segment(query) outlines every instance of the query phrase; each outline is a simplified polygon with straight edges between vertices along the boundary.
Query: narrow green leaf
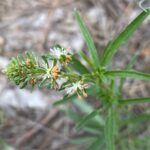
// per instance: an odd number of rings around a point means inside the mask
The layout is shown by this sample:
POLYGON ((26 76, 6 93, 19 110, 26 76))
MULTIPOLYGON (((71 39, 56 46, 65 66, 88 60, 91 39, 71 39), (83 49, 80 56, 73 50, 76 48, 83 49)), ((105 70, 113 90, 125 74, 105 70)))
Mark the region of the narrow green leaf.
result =
POLYGON ((19 53, 17 57, 18 61, 19 62, 21 63, 21 65, 25 62, 24 57, 20 54, 19 53))
POLYGON ((104 75, 107 77, 114 78, 118 77, 123 78, 127 78, 127 77, 136 79, 145 80, 150 80, 150 74, 146 73, 138 72, 139 71, 127 70, 111 70, 113 71, 108 71, 104 72, 104 75))
POLYGON ((109 41, 104 49, 103 54, 101 60, 101 64, 103 60, 106 56, 107 58, 107 53, 109 52, 111 47, 113 43, 112 39, 111 41, 109 41))
MULTIPOLYGON (((94 117, 92 120, 92 121, 87 122, 82 128, 82 130, 87 131, 89 133, 96 134, 96 135, 101 133, 102 128, 95 119, 94 117), (97 132, 98 131, 100 132, 97 132)), ((82 119, 82 115, 79 113, 73 111, 67 108, 62 108, 62 110, 65 114, 67 116, 76 123, 77 123, 82 119)))
POLYGON ((26 86, 27 86, 28 81, 26 81, 20 84, 22 85, 18 86, 22 89, 26 86))
POLYGON ((116 130, 115 123, 116 123, 115 120, 116 119, 115 116, 115 109, 112 107, 111 106, 108 110, 108 114, 105 127, 105 138, 107 150, 115 150, 115 143, 114 145, 115 141, 115 128, 116 130))
POLYGON ((79 145, 82 144, 89 144, 92 140, 93 142, 95 138, 90 136, 91 137, 82 137, 71 140, 72 145, 73 144, 77 144, 79 145))
POLYGON ((87 113, 88 114, 90 112, 94 111, 94 109, 92 105, 91 105, 87 102, 82 100, 82 102, 80 99, 80 101, 76 99, 74 102, 75 106, 77 106, 83 113, 87 113))
POLYGON ((134 64, 135 64, 139 55, 139 52, 136 52, 132 57, 129 63, 126 68, 127 70, 132 68, 134 64))
POLYGON ((80 15, 79 11, 75 10, 74 13, 74 15, 76 19, 78 24, 83 37, 86 43, 89 50, 92 61, 94 67, 97 68, 99 67, 99 61, 97 52, 96 48, 94 44, 94 42, 89 32, 88 31, 87 27, 86 27, 81 18, 80 15))
MULTIPOLYGON (((82 130, 83 129, 87 128, 85 129, 89 131, 87 132, 95 132, 96 134, 101 132, 103 125, 104 127, 104 122, 103 118, 99 115, 96 116, 87 121, 85 125, 84 123, 82 126, 82 130), (98 129, 98 133, 97 131, 98 129)), ((76 105, 75 106, 81 111, 81 113, 87 114, 85 115, 89 114, 89 113, 94 111, 94 108, 89 104, 85 101, 82 101, 76 100, 72 102, 76 105)), ((80 120, 79 119, 77 123, 81 121, 83 117, 83 115, 80 115, 81 119, 80 120)))
POLYGON ((66 107, 62 107, 61 109, 63 113, 64 112, 66 116, 76 123, 81 119, 81 115, 80 115, 72 110, 66 107))
POLYGON ((150 97, 147 97, 143 98, 135 98, 131 99, 121 100, 117 101, 120 102, 118 103, 122 105, 135 104, 143 103, 150 102, 150 97))
POLYGON ((75 69, 81 74, 85 74, 90 72, 89 71, 77 58, 73 57, 72 58, 73 64, 72 65, 74 68, 75 69))
POLYGON ((49 64, 47 58, 47 56, 43 56, 45 55, 41 56, 41 58, 42 58, 44 62, 47 66, 49 69, 49 64))
POLYGON ((99 91, 100 91, 98 86, 94 85, 92 85, 91 88, 87 89, 87 91, 88 95, 97 97, 99 93, 99 91))
POLYGON ((122 121, 121 122, 121 127, 123 125, 127 125, 135 123, 133 124, 138 123, 140 122, 140 123, 144 121, 149 121, 150 117, 150 114, 143 114, 141 115, 132 117, 126 120, 122 121))
POLYGON ((48 79, 47 77, 46 79, 44 79, 40 82, 38 86, 40 89, 44 87, 46 85, 48 85, 48 81, 47 83, 48 79))
POLYGON ((73 101, 76 96, 75 94, 70 96, 67 95, 62 98, 62 99, 57 101, 52 104, 55 106, 56 106, 66 103, 70 101, 73 101))
POLYGON ((150 9, 147 9, 147 11, 144 11, 135 18, 121 33, 109 44, 106 50, 106 54, 105 52, 103 58, 102 56, 101 66, 105 66, 106 65, 110 62, 112 58, 115 54, 120 46, 122 46, 131 36, 134 32, 141 24, 146 18, 150 13, 150 9))
POLYGON ((92 143, 86 150, 101 150, 101 149, 104 144, 104 139, 99 137, 93 142, 92 143))
MULTIPOLYGON (((82 101, 76 100, 72 102, 83 112, 83 113, 88 114, 94 111, 94 108, 89 104, 85 101, 82 101)), ((97 116, 95 116, 94 119, 95 121, 96 119, 97 123, 102 125, 103 126, 104 125, 104 121, 102 117, 99 115, 97 116)))
POLYGON ((81 122, 78 122, 78 124, 76 126, 77 129, 81 128, 84 124, 86 124, 89 120, 93 118, 97 115, 98 115, 101 110, 102 109, 98 109, 96 110, 95 110, 87 115, 83 118, 79 121, 81 122))
POLYGON ((27 86, 28 82, 31 78, 29 77, 25 79, 25 81, 21 83, 19 87, 22 89, 26 86, 27 86))
POLYGON ((79 54, 81 58, 85 61, 90 69, 94 71, 96 69, 94 69, 91 61, 87 55, 82 51, 79 51, 79 54))

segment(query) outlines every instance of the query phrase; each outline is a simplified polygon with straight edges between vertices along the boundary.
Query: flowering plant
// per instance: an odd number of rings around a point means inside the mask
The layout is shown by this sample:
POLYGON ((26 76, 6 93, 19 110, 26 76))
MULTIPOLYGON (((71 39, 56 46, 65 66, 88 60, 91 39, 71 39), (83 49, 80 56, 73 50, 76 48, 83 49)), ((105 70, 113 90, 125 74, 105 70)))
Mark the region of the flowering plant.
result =
POLYGON ((73 57, 69 50, 66 49, 58 45, 50 49, 50 53, 39 58, 34 54, 30 52, 26 52, 25 56, 19 55, 18 57, 14 58, 13 58, 4 71, 4 72, 8 77, 11 81, 14 81, 16 85, 20 86, 20 88, 24 88, 26 86, 30 86, 33 88, 38 85, 40 88, 44 87, 57 89, 58 90, 62 90, 66 89, 66 95, 72 95, 76 93, 79 97, 86 96, 86 89, 88 88, 88 84, 84 84, 84 78, 80 75, 77 73, 73 73, 69 70, 68 69, 68 64, 72 61, 73 57))
MULTIPOLYGON (((102 107, 106 112, 105 119, 99 118, 93 120, 95 116, 99 115, 99 112, 104 111, 101 107, 93 110, 87 115, 79 120, 77 127, 84 127, 89 128, 100 130, 104 127, 104 133, 100 133, 96 132, 95 138, 90 141, 91 146, 90 146, 89 150, 96 150, 100 149, 104 147, 108 150, 115 150, 116 148, 115 142, 120 139, 117 139, 117 125, 118 113, 120 106, 124 105, 137 103, 150 102, 150 97, 142 98, 138 98, 128 99, 124 100, 122 94, 122 89, 125 77, 150 81, 150 74, 146 73, 139 72, 131 69, 136 59, 136 56, 134 56, 129 65, 123 70, 118 69, 114 70, 110 67, 110 63, 112 58, 116 53, 119 47, 125 43, 133 33, 141 24, 150 13, 150 9, 148 9, 137 16, 117 37, 110 41, 104 50, 103 54, 100 60, 93 41, 85 25, 82 20, 78 11, 74 12, 75 17, 79 26, 84 39, 87 45, 89 52, 89 57, 81 51, 77 54, 72 54, 71 51, 61 46, 57 45, 50 49, 50 52, 40 57, 34 56, 36 55, 28 51, 24 56, 20 55, 17 57, 12 59, 11 61, 5 69, 4 72, 8 77, 9 79, 22 88, 26 86, 30 86, 33 88, 36 86, 41 87, 53 88, 59 91, 63 90, 67 91, 63 99, 55 103, 55 105, 67 102, 75 96, 77 95, 79 99, 80 98, 86 98, 88 94, 96 96, 100 101, 101 99, 102 107), (105 135, 105 147, 103 144, 103 135, 105 135), (119 86, 116 80, 118 76, 120 80, 119 86), (91 120, 93 121, 89 123, 91 124, 86 124, 91 120)), ((83 110, 85 109, 83 106, 83 110)))

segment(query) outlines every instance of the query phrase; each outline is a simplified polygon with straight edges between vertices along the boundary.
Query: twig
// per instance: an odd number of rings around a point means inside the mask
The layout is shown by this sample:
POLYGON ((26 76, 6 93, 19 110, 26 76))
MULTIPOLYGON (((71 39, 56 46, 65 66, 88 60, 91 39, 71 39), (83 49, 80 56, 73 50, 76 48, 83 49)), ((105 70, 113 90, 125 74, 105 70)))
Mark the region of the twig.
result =
POLYGON ((49 129, 47 129, 46 130, 44 126, 48 123, 57 115, 58 111, 57 109, 52 109, 54 110, 50 111, 44 119, 42 119, 40 123, 34 123, 35 125, 35 127, 34 127, 30 130, 17 140, 17 141, 16 145, 19 146, 22 144, 23 144, 29 140, 38 132, 43 129, 44 129, 47 131, 48 130, 50 133, 49 129))

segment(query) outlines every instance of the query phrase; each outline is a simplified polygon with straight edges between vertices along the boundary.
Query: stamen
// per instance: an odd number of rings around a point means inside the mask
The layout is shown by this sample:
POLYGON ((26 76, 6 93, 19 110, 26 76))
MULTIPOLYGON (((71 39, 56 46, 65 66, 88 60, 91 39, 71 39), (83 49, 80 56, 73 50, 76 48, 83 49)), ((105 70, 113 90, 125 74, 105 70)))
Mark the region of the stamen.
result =
POLYGON ((57 79, 59 74, 59 70, 57 66, 54 66, 51 71, 51 73, 52 77, 56 80, 57 79))

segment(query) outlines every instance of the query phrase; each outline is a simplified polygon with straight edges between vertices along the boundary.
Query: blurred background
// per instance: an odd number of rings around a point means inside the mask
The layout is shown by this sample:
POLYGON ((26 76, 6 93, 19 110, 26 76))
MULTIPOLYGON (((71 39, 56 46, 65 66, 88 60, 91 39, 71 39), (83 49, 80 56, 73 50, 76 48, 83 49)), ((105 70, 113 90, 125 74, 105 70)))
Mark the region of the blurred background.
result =
MULTIPOLYGON (((138 15, 141 10, 138 4, 138 0, 53 0, 0 0, 0 144, 0 150, 5 150, 5 147, 11 149, 15 148, 21 150, 80 150, 81 146, 70 143, 71 138, 77 135, 76 131, 74 129, 74 123, 60 111, 60 107, 52 107, 52 103, 62 97, 62 94, 56 92, 51 90, 36 90, 32 92, 28 89, 21 90, 8 81, 1 71, 8 63, 11 58, 19 53, 23 53, 27 50, 42 54, 49 51, 50 47, 56 44, 59 44, 65 47, 70 48, 76 53, 80 50, 84 50, 86 53, 86 47, 72 13, 75 8, 79 9, 84 20, 94 40, 99 53, 100 55, 107 42, 115 36, 126 25, 134 18, 138 15)), ((140 53, 136 64, 134 68, 141 71, 150 73, 150 19, 149 17, 134 34, 130 41, 121 48, 113 60, 113 67, 120 68, 124 68, 128 63, 134 53, 138 52, 140 53)), ((128 79, 125 84, 124 89, 124 97, 142 97, 150 95, 150 84, 147 82, 128 79)), ((142 104, 140 105, 135 105, 129 108, 136 116, 150 110, 149 109, 149 104, 142 104)), ((141 131, 137 134, 140 136, 150 135, 150 124, 147 120, 143 129, 143 124, 140 124, 136 130, 141 131)), ((149 6, 149 0, 142 5, 145 7, 149 6)), ((139 150, 149 150, 145 148, 139 150)))

